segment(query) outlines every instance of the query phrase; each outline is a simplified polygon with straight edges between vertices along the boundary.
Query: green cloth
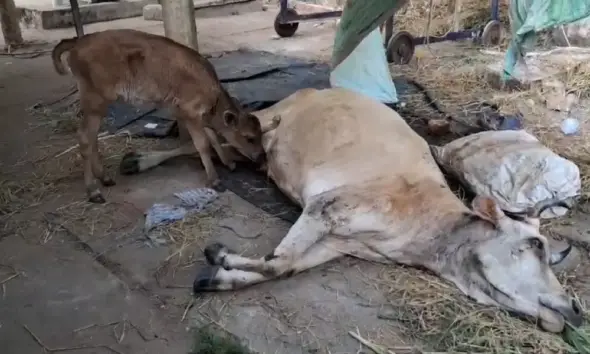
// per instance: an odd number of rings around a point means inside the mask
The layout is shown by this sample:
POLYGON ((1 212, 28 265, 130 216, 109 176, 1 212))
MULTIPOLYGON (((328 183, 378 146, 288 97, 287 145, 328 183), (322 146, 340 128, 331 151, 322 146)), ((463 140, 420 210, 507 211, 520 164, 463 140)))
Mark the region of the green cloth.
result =
POLYGON ((341 62, 351 53, 366 36, 383 23, 408 2, 408 0, 347 0, 343 11, 335 38, 332 56, 332 67, 336 67, 341 62))
POLYGON ((590 0, 511 0, 510 3, 509 13, 512 37, 510 44, 505 56, 504 69, 504 79, 509 79, 512 75, 516 63, 523 60, 526 50, 530 48, 534 43, 537 32, 557 26, 569 24, 585 18, 590 17, 590 0))

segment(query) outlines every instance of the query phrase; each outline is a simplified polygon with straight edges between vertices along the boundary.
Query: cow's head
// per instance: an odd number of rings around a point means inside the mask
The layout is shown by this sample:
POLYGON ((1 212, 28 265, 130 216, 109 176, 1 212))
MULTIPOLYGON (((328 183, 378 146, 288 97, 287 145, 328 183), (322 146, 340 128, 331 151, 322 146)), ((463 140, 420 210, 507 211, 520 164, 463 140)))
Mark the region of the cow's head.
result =
POLYGON ((550 266, 561 262, 569 252, 570 248, 558 253, 551 254, 547 239, 539 233, 539 220, 523 218, 519 220, 507 216, 492 199, 485 197, 475 197, 472 208, 476 216, 472 221, 457 229, 454 236, 463 236, 458 238, 467 242, 457 250, 460 255, 459 268, 451 278, 461 290, 481 303, 499 306, 506 309, 538 319, 542 328, 551 332, 561 332, 564 328, 566 320, 574 326, 582 325, 583 315, 579 303, 567 294, 557 279, 550 266))

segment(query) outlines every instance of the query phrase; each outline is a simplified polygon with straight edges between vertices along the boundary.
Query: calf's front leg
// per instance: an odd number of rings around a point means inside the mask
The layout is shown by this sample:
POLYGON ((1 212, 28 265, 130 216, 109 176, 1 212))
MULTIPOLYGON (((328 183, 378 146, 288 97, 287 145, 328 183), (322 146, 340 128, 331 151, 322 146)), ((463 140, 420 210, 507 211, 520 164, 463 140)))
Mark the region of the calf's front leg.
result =
POLYGON ((210 147, 210 143, 204 128, 191 120, 186 120, 186 126, 191 136, 194 145, 199 154, 207 175, 207 186, 218 191, 224 191, 225 189, 222 185, 212 160, 210 147))
POLYGON ((235 169, 236 165, 234 161, 230 159, 229 155, 225 152, 219 141, 215 132, 211 129, 206 127, 204 129, 210 143, 213 147, 222 163, 232 171, 235 169))

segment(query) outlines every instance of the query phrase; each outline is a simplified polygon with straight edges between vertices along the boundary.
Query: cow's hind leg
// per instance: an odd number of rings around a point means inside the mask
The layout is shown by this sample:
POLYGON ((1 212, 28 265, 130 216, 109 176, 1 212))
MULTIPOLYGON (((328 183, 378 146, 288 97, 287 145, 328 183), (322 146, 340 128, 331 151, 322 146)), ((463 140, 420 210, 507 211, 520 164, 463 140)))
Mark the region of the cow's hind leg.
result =
MULTIPOLYGON (((256 272, 237 269, 225 269, 220 266, 210 266, 201 270, 194 281, 193 290, 196 293, 212 291, 235 290, 276 278, 279 276, 275 274, 264 274, 256 272)), ((290 264, 289 268, 285 269, 283 276, 289 277, 306 270, 328 262, 341 256, 343 254, 330 245, 330 241, 326 240, 315 244, 311 247, 299 258, 290 264)))
POLYGON ((136 152, 130 152, 123 157, 120 164, 120 172, 125 175, 136 174, 157 166, 168 160, 179 156, 190 155, 195 155, 198 153, 192 141, 184 144, 178 148, 162 151, 136 152))

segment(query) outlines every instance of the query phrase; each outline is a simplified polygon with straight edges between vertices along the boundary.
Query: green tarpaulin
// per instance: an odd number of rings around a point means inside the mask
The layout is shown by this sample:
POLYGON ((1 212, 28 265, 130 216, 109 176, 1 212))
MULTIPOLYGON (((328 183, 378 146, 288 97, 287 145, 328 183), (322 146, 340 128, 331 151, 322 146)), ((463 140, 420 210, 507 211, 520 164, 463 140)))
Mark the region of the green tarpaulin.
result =
POLYGON ((515 64, 523 58, 526 50, 532 46, 536 36, 536 32, 562 25, 570 24, 579 20, 590 17, 590 0, 511 0, 509 10, 512 38, 511 42, 506 54, 504 66, 505 74, 505 79, 509 78, 513 72, 515 64))

